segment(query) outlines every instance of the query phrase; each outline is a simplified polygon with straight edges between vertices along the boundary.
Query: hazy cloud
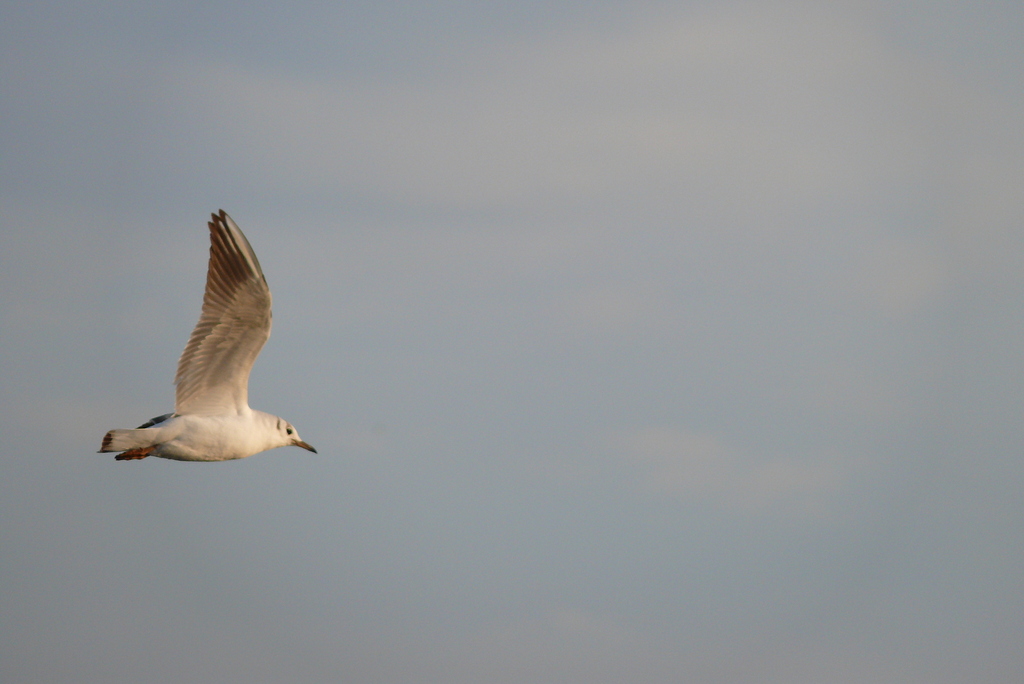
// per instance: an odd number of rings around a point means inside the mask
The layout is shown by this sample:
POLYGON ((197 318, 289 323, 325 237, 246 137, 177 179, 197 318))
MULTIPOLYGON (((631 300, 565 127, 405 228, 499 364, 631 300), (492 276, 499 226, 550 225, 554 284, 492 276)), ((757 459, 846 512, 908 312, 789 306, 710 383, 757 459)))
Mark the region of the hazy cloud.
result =
POLYGON ((827 498, 843 485, 845 472, 842 460, 836 457, 796 458, 791 456, 739 455, 726 447, 714 436, 670 428, 649 428, 640 431, 628 438, 625 445, 628 455, 639 462, 643 486, 650 491, 672 496, 684 501, 699 502, 756 513, 778 506, 805 508, 817 513, 827 498))
POLYGON ((838 5, 826 10, 803 4, 763 6, 747 4, 724 10, 660 16, 654 21, 635 21, 623 31, 578 32, 505 44, 475 53, 473 60, 408 82, 307 79, 259 71, 229 62, 180 62, 155 73, 146 95, 154 116, 168 135, 203 136, 186 142, 209 146, 265 183, 312 188, 347 186, 371 195, 398 193, 397 199, 472 205, 607 196, 608 191, 667 199, 680 190, 735 205, 737 198, 773 212, 788 202, 825 198, 844 201, 889 195, 901 187, 911 190, 928 175, 933 136, 964 98, 955 85, 883 44, 865 18, 838 5))

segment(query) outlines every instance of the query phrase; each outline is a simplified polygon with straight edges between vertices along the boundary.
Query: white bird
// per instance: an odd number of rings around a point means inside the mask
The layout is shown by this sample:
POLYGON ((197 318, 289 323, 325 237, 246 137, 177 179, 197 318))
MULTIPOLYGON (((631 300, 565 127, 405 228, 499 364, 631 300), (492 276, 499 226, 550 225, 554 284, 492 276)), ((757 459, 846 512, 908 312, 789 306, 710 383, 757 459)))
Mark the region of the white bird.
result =
POLYGON ((209 266, 201 316, 179 360, 175 379, 176 397, 174 412, 154 418, 134 430, 116 429, 105 434, 99 453, 120 451, 115 460, 133 460, 152 456, 185 461, 220 461, 244 458, 269 449, 284 446, 297 446, 316 453, 315 449, 301 439, 292 424, 278 417, 249 408, 247 391, 250 371, 271 330, 271 295, 256 255, 242 232, 222 209, 208 224, 211 238, 209 266))

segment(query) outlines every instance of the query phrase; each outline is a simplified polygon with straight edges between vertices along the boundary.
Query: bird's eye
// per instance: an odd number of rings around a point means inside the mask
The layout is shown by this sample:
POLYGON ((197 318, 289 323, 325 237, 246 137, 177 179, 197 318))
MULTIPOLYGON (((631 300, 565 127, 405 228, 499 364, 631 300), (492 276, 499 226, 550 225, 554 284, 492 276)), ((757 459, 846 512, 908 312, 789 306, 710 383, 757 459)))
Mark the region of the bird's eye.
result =
POLYGON ((289 428, 286 429, 286 433, 289 435, 292 435, 293 433, 293 429, 289 427, 289 428))

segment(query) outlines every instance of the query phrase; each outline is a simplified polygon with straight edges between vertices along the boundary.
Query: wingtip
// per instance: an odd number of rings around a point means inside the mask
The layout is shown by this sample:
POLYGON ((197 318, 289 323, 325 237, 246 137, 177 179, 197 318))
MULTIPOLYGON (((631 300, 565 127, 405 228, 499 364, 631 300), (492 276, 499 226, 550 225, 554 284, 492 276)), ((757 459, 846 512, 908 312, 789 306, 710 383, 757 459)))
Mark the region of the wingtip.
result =
POLYGON ((211 226, 217 224, 222 224, 226 225, 233 222, 228 213, 223 209, 219 209, 215 212, 211 212, 210 217, 210 221, 208 222, 211 226))

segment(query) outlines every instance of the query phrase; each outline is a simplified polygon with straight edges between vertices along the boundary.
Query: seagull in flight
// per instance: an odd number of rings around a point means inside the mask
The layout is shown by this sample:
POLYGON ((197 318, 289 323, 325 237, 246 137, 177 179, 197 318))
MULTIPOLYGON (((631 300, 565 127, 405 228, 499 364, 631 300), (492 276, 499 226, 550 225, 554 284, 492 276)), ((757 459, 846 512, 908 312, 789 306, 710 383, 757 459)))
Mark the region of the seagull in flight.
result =
POLYGON ((209 265, 201 316, 179 360, 175 379, 176 397, 174 412, 153 418, 134 430, 117 429, 107 432, 102 441, 100 452, 119 452, 115 460, 136 460, 151 456, 184 461, 220 461, 244 458, 269 449, 285 446, 297 446, 316 453, 315 449, 300 438, 293 425, 284 419, 250 408, 248 404, 248 382, 251 368, 271 332, 271 294, 256 255, 241 230, 224 211, 220 210, 208 223, 211 242, 209 265))

